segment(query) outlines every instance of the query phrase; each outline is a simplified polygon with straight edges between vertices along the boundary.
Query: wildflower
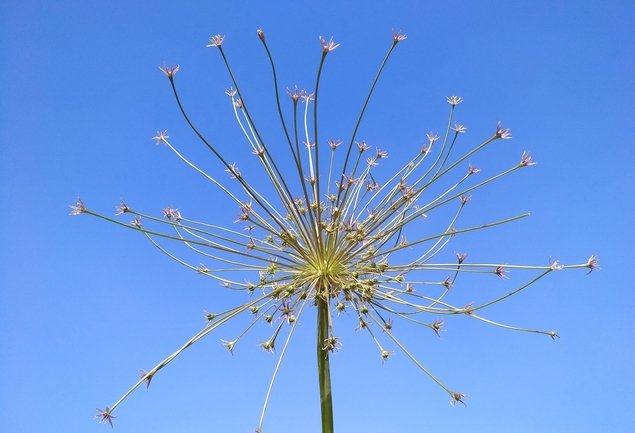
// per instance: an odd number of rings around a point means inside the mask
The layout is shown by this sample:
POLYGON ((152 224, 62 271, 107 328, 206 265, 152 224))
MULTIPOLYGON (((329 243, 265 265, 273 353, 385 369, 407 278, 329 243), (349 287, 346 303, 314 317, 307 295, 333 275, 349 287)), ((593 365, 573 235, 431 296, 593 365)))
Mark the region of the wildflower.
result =
POLYGON ((275 340, 272 339, 268 340, 268 341, 260 343, 259 345, 265 350, 269 353, 275 353, 275 340))
POLYGON ((180 67, 180 65, 173 66, 169 68, 165 62, 163 66, 158 68, 169 78, 172 79, 177 72, 179 71, 180 67))
POLYGON ((453 106, 453 107, 459 104, 463 101, 461 97, 456 96, 452 96, 450 97, 446 97, 447 102, 453 106))
POLYGON ((460 133, 465 133, 467 128, 465 126, 458 124, 455 123, 453 127, 450 128, 455 131, 457 134, 460 133))
POLYGON ((167 134, 167 130, 166 130, 162 132, 158 131, 156 136, 151 139, 156 140, 156 144, 158 144, 162 142, 165 142, 168 137, 169 139, 169 136, 167 134))
POLYGON ((445 285, 446 290, 451 291, 452 283, 451 279, 449 276, 441 283, 444 287, 445 285))
POLYGON ((509 272, 510 271, 505 270, 502 266, 498 266, 495 270, 494 273, 499 277, 502 279, 509 279, 505 274, 509 272))
POLYGON ((338 337, 331 336, 324 341, 324 344, 322 348, 323 351, 334 353, 338 352, 342 347, 344 345, 340 342, 340 338, 338 337))
POLYGON ((142 228, 141 216, 135 216, 133 220, 130 221, 130 224, 140 229, 142 228))
POLYGON ((599 263, 599 259, 596 255, 592 255, 587 262, 586 265, 590 270, 587 274, 587 275, 591 273, 593 270, 597 270, 601 269, 598 264, 599 263))
POLYGON ((445 322, 446 321, 437 319, 431 326, 431 327, 438 337, 441 338, 440 332, 445 332, 445 329, 441 329, 445 322))
POLYGON ((120 215, 129 211, 129 209, 123 199, 119 199, 121 200, 121 205, 119 206, 115 206, 115 207, 117 211, 115 215, 116 216, 120 215))
POLYGON ((392 31, 393 43, 396 44, 406 39, 407 39, 407 36, 406 35, 401 33, 401 31, 395 32, 393 29, 392 31))
POLYGON ((182 220, 181 214, 180 214, 179 210, 171 206, 167 208, 162 209, 162 211, 165 217, 172 221, 178 222, 178 221, 182 220))
POLYGON ((370 149, 371 146, 367 145, 363 140, 360 144, 360 142, 355 142, 356 145, 360 153, 361 153, 369 149, 370 149))
POLYGON ((73 215, 78 215, 86 211, 86 209, 81 199, 77 198, 75 206, 71 205, 68 206, 73 210, 71 210, 70 215, 75 216, 73 215))
POLYGON ((500 120, 497 125, 496 134, 494 135, 498 138, 507 139, 511 139, 512 137, 510 132, 510 128, 502 129, 500 120))
MULTIPOLYGON (((437 319, 431 324, 418 318, 423 314, 448 315, 466 314, 493 323, 473 313, 519 292, 518 288, 499 298, 474 308, 471 303, 462 308, 456 306, 451 290, 461 284, 463 275, 495 274, 502 279, 507 278, 503 265, 464 263, 468 253, 454 253, 457 261, 436 258, 444 257, 444 247, 462 233, 483 229, 514 220, 523 216, 471 226, 458 219, 460 210, 472 198, 468 193, 513 170, 517 165, 474 186, 462 186, 465 175, 452 181, 453 169, 496 138, 512 138, 498 122, 496 134, 472 150, 463 150, 453 144, 459 133, 467 131, 464 125, 456 124, 442 136, 431 131, 420 151, 415 148, 409 160, 393 173, 382 173, 372 167, 389 152, 377 148, 374 156, 360 155, 371 147, 352 134, 341 159, 333 154, 343 140, 325 140, 332 151, 326 158, 319 158, 324 142, 318 139, 317 130, 326 130, 326 125, 311 124, 318 116, 317 93, 309 93, 296 87, 286 90, 293 103, 293 123, 287 123, 288 113, 281 106, 277 107, 292 159, 278 161, 268 152, 252 117, 237 90, 236 81, 224 92, 231 98, 239 129, 245 134, 249 148, 263 168, 264 178, 256 178, 252 169, 241 174, 236 162, 229 164, 227 156, 244 154, 241 149, 226 148, 227 154, 203 138, 204 143, 237 182, 222 182, 197 167, 169 145, 177 156, 211 181, 239 207, 233 222, 244 224, 244 230, 223 224, 182 220, 179 211, 171 206, 163 209, 163 218, 143 217, 148 229, 142 229, 141 214, 132 211, 123 203, 116 207, 119 215, 128 212, 136 216, 129 227, 141 231, 161 252, 230 290, 242 290, 246 301, 217 314, 205 313, 206 327, 148 373, 141 369, 143 381, 149 386, 152 376, 187 348, 223 324, 240 316, 251 322, 234 341, 220 340, 231 353, 238 340, 257 324, 268 323, 274 332, 271 338, 259 345, 273 354, 279 333, 288 332, 280 356, 284 354, 305 307, 317 309, 317 351, 321 385, 328 374, 328 355, 342 347, 338 337, 333 336, 337 316, 351 310, 358 316, 357 330, 373 339, 378 345, 383 363, 395 353, 381 347, 379 339, 390 338, 410 356, 392 331, 394 319, 407 319, 430 328, 440 339, 445 321, 437 319), (199 253, 212 260, 213 268, 198 266, 159 243, 159 238, 174 240, 185 247, 186 254, 199 253), (456 214, 437 231, 419 222, 442 205, 456 214), (438 156, 427 158, 434 144, 440 140, 438 156), (252 273, 253 284, 243 277, 244 273, 252 273), (384 332, 375 336, 373 323, 384 332), (297 102, 305 103, 304 110, 297 110, 297 102), (310 114, 309 105, 313 100, 315 111, 310 114), (446 289, 439 296, 439 285, 446 289), (442 282, 439 275, 449 275, 442 282), (430 286, 433 294, 425 293, 430 286)), ((565 268, 556 260, 548 266, 514 266, 515 269, 547 273, 565 268)), ((416 364, 451 396, 453 405, 468 395, 452 392, 413 358, 416 364)), ((597 257, 593 256, 585 263, 565 267, 599 269, 597 257)), ((222 216, 222 201, 211 196, 212 216, 222 216)), ((324 57, 340 45, 320 38, 324 57)), ((395 31, 388 55, 407 36, 395 31)), ((188 124, 199 134, 181 104, 173 81, 172 88, 188 124)), ((452 96, 446 98, 452 113, 463 98, 452 96)), ((320 387, 321 401, 331 402, 330 387, 320 387)), ((112 406, 98 415, 102 422, 111 422, 112 406)), ((154 141, 167 144, 167 131, 157 131, 154 141)), ((209 46, 221 47, 225 36, 211 37, 209 46)), ((87 212, 80 199, 70 214, 87 212)), ((521 166, 534 164, 528 153, 522 153, 521 166)), ((160 69, 171 79, 178 67, 160 69)), ((469 164, 467 176, 477 173, 479 169, 469 164)), ((556 332, 534 331, 556 339, 556 332)), ((287 147, 275 145, 276 155, 287 147)), ((258 36, 264 44, 265 34, 258 29, 258 36)), ((359 117, 361 123, 366 104, 359 117)), ((115 406, 128 396, 129 391, 115 406)))
POLYGON ((561 266, 558 260, 552 261, 550 257, 549 260, 551 270, 562 270, 563 268, 562 264, 561 266))
POLYGON ((219 35, 212 36, 210 39, 210 44, 206 45, 206 47, 216 47, 221 48, 221 46, 224 40, 225 36, 222 36, 218 34, 219 35))
POLYGON ((384 158, 388 158, 388 154, 387 151, 381 151, 381 150, 377 148, 376 151, 376 159, 384 158))
POLYGON ((454 406, 457 402, 460 403, 461 403, 465 406, 466 406, 465 402, 461 399, 464 397, 468 397, 470 396, 466 394, 456 393, 452 393, 452 399, 450 402, 450 404, 454 406))
POLYGON ((336 49, 341 44, 334 44, 332 36, 328 43, 320 36, 319 39, 322 46, 324 55, 336 49))
POLYGON ((288 299, 282 301, 280 306, 275 308, 277 309, 276 310, 281 312, 281 314, 278 318, 277 320, 278 320, 282 319, 287 321, 288 322, 291 315, 291 313, 295 312, 295 309, 292 309, 290 305, 290 301, 288 299))
POLYGON ((471 175, 477 173, 481 171, 479 168, 475 167, 470 163, 468 166, 468 175, 471 175))
POLYGON ((523 166, 527 166, 534 165, 537 163, 533 162, 532 158, 529 154, 529 152, 523 152, 521 159, 520 165, 523 166))
POLYGON ((394 355, 395 352, 393 351, 382 350, 384 349, 381 350, 382 365, 390 356, 394 355))
POLYGON ((463 262, 467 256, 467 253, 459 254, 455 252, 454 254, 456 255, 459 264, 463 263, 463 262))
POLYGON ((337 140, 329 139, 328 141, 327 139, 327 144, 334 150, 339 146, 342 144, 342 140, 337 140))
POLYGON ((107 421, 110 425, 112 429, 113 426, 112 419, 116 418, 116 416, 112 415, 110 412, 110 408, 106 407, 105 411, 98 408, 95 409, 99 412, 94 418, 102 418, 99 422, 105 424, 107 421))
POLYGON ((236 343, 236 341, 231 341, 221 340, 221 342, 229 352, 233 355, 233 349, 236 343))
POLYGON ((146 383, 146 389, 148 389, 150 385, 153 375, 154 374, 150 374, 146 371, 145 370, 140 368, 140 372, 141 372, 138 376, 145 379, 146 383))
POLYGON ((236 167, 236 163, 234 163, 228 166, 228 168, 224 171, 228 172, 231 178, 239 178, 241 177, 241 173, 237 166, 236 167))
POLYGON ((287 94, 290 96, 294 103, 294 104, 297 103, 300 98, 306 95, 306 91, 303 89, 300 91, 298 91, 298 86, 296 85, 293 92, 288 88, 286 90, 287 94))

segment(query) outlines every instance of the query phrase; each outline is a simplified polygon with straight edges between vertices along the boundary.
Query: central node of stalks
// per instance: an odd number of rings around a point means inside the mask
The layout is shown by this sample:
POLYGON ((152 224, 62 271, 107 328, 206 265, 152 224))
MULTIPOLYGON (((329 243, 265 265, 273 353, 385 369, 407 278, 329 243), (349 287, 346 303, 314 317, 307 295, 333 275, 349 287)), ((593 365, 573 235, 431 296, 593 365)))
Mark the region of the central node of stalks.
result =
POLYGON ((309 284, 315 291, 316 295, 326 300, 337 297, 347 280, 350 279, 350 270, 334 257, 332 253, 329 258, 321 260, 317 260, 312 263, 306 265, 303 276, 309 284))

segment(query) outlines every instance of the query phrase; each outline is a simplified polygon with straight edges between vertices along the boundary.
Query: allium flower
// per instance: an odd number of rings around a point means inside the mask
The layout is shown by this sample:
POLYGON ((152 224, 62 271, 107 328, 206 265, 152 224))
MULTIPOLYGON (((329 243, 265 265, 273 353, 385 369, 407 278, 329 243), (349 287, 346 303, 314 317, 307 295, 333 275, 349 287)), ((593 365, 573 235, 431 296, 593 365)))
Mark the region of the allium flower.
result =
POLYGON ((599 263, 599 259, 597 256, 593 255, 587 260, 586 266, 591 270, 586 274, 590 274, 593 270, 597 270, 601 269, 598 264, 599 263))
POLYGON ((451 129, 455 131, 457 134, 460 133, 466 133, 466 129, 467 129, 465 126, 461 125, 455 123, 453 127, 451 129))
POLYGON ((140 368, 140 374, 138 374, 138 377, 140 377, 146 381, 146 389, 148 389, 151 383, 151 382, 153 375, 153 374, 148 372, 143 369, 140 368))
MULTIPOLYGON (((371 147, 354 132, 345 142, 342 158, 333 158, 342 140, 319 140, 317 123, 320 76, 326 54, 340 45, 320 38, 322 50, 315 93, 287 89, 294 116, 287 120, 278 95, 278 83, 274 80, 276 111, 286 142, 269 147, 263 145, 271 132, 256 125, 233 74, 229 74, 231 87, 226 92, 232 99, 231 113, 254 157, 244 174, 223 154, 240 155, 237 142, 223 147, 223 151, 197 129, 182 106, 175 83, 170 82, 184 119, 233 180, 216 173, 207 173, 177 151, 167 139, 167 131, 157 133, 154 139, 166 145, 176 157, 196 171, 235 204, 236 217, 224 212, 211 197, 211 215, 219 221, 204 222, 182 217, 176 208, 166 207, 161 218, 141 213, 122 202, 117 214, 129 213, 135 216, 130 225, 87 210, 79 199, 70 214, 88 213, 140 232, 167 257, 227 289, 244 292, 244 303, 215 313, 205 312, 205 326, 180 348, 149 371, 142 370, 141 378, 119 401, 96 416, 112 424, 112 411, 135 389, 152 378, 183 351, 229 321, 242 317, 250 323, 236 338, 220 341, 231 352, 260 322, 271 336, 260 344, 265 352, 278 352, 279 360, 273 375, 257 431, 262 431, 264 412, 281 361, 305 309, 317 309, 317 367, 320 386, 323 431, 333 431, 329 357, 343 346, 335 332, 341 312, 355 317, 358 331, 375 342, 382 363, 395 353, 390 349, 398 349, 448 394, 454 406, 468 396, 452 390, 423 366, 401 343, 394 320, 408 320, 430 328, 439 338, 446 318, 459 314, 507 329, 526 331, 556 337, 555 331, 530 330, 497 323, 480 315, 486 307, 502 301, 555 270, 577 268, 599 269, 597 256, 592 256, 586 263, 565 266, 556 261, 540 266, 464 262, 468 254, 450 253, 444 248, 455 238, 472 231, 488 229, 528 216, 524 215, 473 225, 463 220, 464 205, 483 187, 532 162, 528 153, 509 169, 473 185, 470 175, 479 171, 470 164, 467 175, 460 169, 474 153, 500 138, 511 138, 509 130, 497 125, 496 133, 468 152, 453 144, 464 127, 455 123, 453 134, 448 127, 443 137, 433 133, 427 135, 428 145, 420 149, 413 143, 400 144, 396 171, 387 174, 376 162, 389 154, 380 149, 364 163, 362 153, 371 147), (505 280, 508 269, 533 273, 512 290, 485 303, 458 307, 453 300, 455 293, 464 290, 463 274, 493 274, 505 280), (443 218, 442 207, 453 214, 441 228, 432 232, 424 220, 431 211, 443 218), (207 265, 196 265, 198 255, 204 255, 207 265), (306 104, 298 110, 299 99, 306 104), (172 240, 171 248, 162 244, 172 240)), ((383 67, 383 62, 357 121, 359 125, 383 67)), ((394 32, 386 60, 405 35, 394 32)), ((461 98, 452 95, 448 125, 461 98)), ((209 46, 221 47, 224 37, 218 35, 211 38, 209 46)), ((171 78, 179 67, 160 69, 171 78)), ((257 33, 269 53, 263 32, 257 33)), ((275 65, 271 59, 272 74, 275 78, 275 65)), ((221 60, 230 68, 224 55, 221 60)))
POLYGON ((401 31, 395 32, 393 29, 392 33, 393 39, 393 43, 396 44, 406 39, 407 39, 407 36, 406 35, 401 33, 401 31))
POLYGON ((537 163, 533 162, 533 161, 532 157, 529 154, 529 152, 523 152, 520 163, 520 165, 525 166, 535 165, 537 163))
POLYGON ((102 410, 98 408, 96 409, 99 413, 93 418, 101 418, 100 423, 104 423, 104 425, 107 421, 110 425, 112 429, 113 425, 112 420, 113 419, 117 417, 111 414, 111 409, 107 407, 106 406, 106 410, 102 410))
POLYGON ((218 34, 219 35, 212 36, 210 39, 210 44, 206 45, 206 47, 216 47, 220 48, 223 42, 225 37, 224 35, 222 36, 218 34))
POLYGON ((297 103, 300 99, 301 98, 306 95, 306 91, 303 89, 300 91, 298 91, 298 87, 299 86, 295 85, 293 93, 288 87, 286 91, 289 96, 290 96, 294 103, 297 103))
POLYGON ((466 394, 453 393, 452 395, 452 399, 450 402, 450 404, 454 406, 456 403, 460 403, 466 406, 466 403, 461 399, 464 397, 470 397, 466 394))
POLYGON ((121 200, 121 205, 115 207, 117 211, 115 215, 116 216, 118 216, 129 211, 129 209, 123 199, 119 199, 121 200))
POLYGON ((157 131, 156 136, 155 135, 152 139, 156 141, 156 144, 159 144, 166 141, 167 137, 168 139, 169 137, 167 134, 167 130, 166 130, 162 132, 161 131, 157 131))
POLYGON ((163 67, 159 67, 159 68, 168 78, 172 79, 177 72, 179 71, 180 67, 179 65, 168 67, 166 63, 164 63, 163 67))
POLYGON ((455 106, 459 104, 463 101, 461 97, 455 96, 449 96, 451 97, 446 97, 447 102, 453 106, 455 106))
POLYGON ((338 47, 341 45, 339 44, 334 44, 332 36, 329 41, 328 43, 327 41, 320 36, 319 38, 324 54, 325 54, 334 50, 338 47))
POLYGON ((86 211, 86 209, 81 199, 77 198, 75 206, 71 205, 69 206, 72 210, 71 209, 70 215, 75 216, 73 215, 78 215, 86 211))
POLYGON ((503 129, 501 126, 501 122, 500 121, 497 123, 497 127, 495 136, 498 138, 507 139, 511 139, 512 137, 510 132, 510 128, 503 129))
POLYGON ((506 273, 510 272, 504 269, 504 267, 500 266, 499 266, 494 270, 494 272, 499 278, 504 279, 509 279, 509 277, 507 277, 506 273))

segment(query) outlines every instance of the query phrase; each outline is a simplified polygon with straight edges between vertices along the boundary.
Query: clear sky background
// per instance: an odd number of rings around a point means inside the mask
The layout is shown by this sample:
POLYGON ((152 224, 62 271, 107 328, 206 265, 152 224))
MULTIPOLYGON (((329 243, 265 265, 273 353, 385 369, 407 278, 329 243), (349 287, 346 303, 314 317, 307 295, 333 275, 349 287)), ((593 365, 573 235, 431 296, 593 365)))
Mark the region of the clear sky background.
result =
MULTIPOLYGON (((217 50, 205 47, 211 35, 226 34, 224 48, 259 123, 279 134, 269 67, 255 29, 263 28, 279 69, 281 86, 313 88, 320 51, 318 36, 332 37, 342 45, 328 56, 323 83, 321 137, 346 138, 391 39, 391 29, 402 30, 409 38, 397 47, 380 81, 359 137, 387 151, 395 163, 426 141, 427 131, 443 131, 449 109, 445 96, 462 95, 455 120, 468 126, 465 147, 491 135, 500 119, 515 138, 499 142, 473 162, 490 173, 516 163, 525 150, 539 163, 475 193, 466 218, 476 224, 529 212, 530 218, 459 240, 447 251, 466 251, 473 259, 502 263, 546 264, 550 256, 567 264, 583 263, 593 254, 600 256, 602 270, 586 276, 585 269, 556 273, 487 313, 489 318, 514 325, 558 331, 562 339, 508 331, 462 317, 448 320, 442 341, 425 328, 404 326, 400 334, 423 364, 455 390, 469 394, 468 407, 451 407, 448 395, 399 352, 383 366, 373 342, 347 317, 337 324, 345 348, 332 358, 336 428, 341 432, 471 431, 476 432, 635 432, 632 406, 634 342, 634 189, 635 4, 631 1, 547 1, 237 2, 112 1, 108 2, 5 0, 0 3, 0 201, 5 212, 0 231, 0 431, 17 433, 110 431, 93 419, 96 407, 111 406, 137 379, 138 368, 150 369, 205 325, 202 310, 215 311, 244 299, 166 258, 139 234, 85 215, 70 218, 68 205, 79 196, 92 209, 111 215, 121 196, 137 209, 160 216, 161 208, 174 204, 185 214, 215 223, 232 224, 234 208, 224 206, 217 191, 150 138, 166 128, 179 148, 215 173, 221 172, 180 118, 166 78, 156 67, 164 62, 182 65, 176 79, 191 114, 205 132, 238 162, 250 155, 238 132, 223 90, 231 84, 217 50)), ((140 388, 115 411, 117 432, 247 432, 255 430, 275 359, 256 345, 270 335, 266 325, 248 335, 231 357, 218 340, 234 338, 249 321, 246 317, 199 342, 156 376, 148 390, 140 388)), ((319 409, 314 347, 314 311, 304 316, 274 390, 263 432, 318 432, 319 409)), ((465 300, 507 288, 492 275, 486 285, 462 288, 465 300)))

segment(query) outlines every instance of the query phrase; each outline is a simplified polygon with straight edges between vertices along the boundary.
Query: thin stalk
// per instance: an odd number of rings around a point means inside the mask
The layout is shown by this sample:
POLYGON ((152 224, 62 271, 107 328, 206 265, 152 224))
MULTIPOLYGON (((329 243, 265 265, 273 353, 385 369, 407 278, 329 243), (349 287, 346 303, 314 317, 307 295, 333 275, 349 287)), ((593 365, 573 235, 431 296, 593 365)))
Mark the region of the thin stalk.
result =
POLYGON ((318 320, 317 349, 318 371, 319 381, 322 433, 334 433, 332 399, 330 373, 329 358, 329 351, 324 349, 324 343, 329 337, 329 325, 328 321, 329 313, 329 305, 328 300, 323 299, 323 296, 329 297, 327 293, 323 293, 318 296, 317 312, 318 320))

